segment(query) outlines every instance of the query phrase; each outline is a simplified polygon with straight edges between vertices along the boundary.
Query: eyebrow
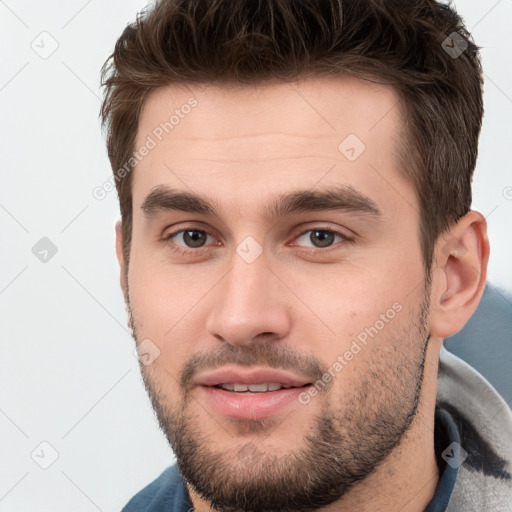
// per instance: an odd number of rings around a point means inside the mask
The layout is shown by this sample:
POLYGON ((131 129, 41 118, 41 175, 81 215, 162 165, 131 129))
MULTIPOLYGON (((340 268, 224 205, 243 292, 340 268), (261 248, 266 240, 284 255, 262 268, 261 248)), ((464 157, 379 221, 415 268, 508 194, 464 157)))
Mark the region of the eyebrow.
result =
MULTIPOLYGON (((336 210, 359 214, 365 214, 375 217, 382 217, 381 212, 374 201, 351 186, 341 186, 320 190, 297 190, 278 195, 265 207, 264 214, 265 220, 272 221, 278 218, 294 214, 307 212, 336 210)), ((141 207, 146 217, 152 217, 159 213, 169 211, 177 211, 189 213, 196 213, 208 216, 220 217, 220 210, 217 204, 208 199, 186 191, 173 189, 161 184, 151 191, 145 198, 141 207)))

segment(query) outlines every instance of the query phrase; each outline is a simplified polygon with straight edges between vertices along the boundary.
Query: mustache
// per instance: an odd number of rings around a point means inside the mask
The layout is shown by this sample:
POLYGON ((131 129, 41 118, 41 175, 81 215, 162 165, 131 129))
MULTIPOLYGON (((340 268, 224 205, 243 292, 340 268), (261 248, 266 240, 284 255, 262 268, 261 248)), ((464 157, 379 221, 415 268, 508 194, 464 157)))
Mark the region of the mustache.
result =
POLYGON ((324 374, 328 372, 328 368, 316 357, 309 355, 301 355, 288 347, 262 343, 247 345, 233 345, 226 342, 222 347, 194 354, 187 361, 180 373, 180 387, 184 394, 190 390, 195 376, 201 372, 214 370, 227 365, 249 366, 262 366, 299 373, 314 382, 321 379, 324 374))

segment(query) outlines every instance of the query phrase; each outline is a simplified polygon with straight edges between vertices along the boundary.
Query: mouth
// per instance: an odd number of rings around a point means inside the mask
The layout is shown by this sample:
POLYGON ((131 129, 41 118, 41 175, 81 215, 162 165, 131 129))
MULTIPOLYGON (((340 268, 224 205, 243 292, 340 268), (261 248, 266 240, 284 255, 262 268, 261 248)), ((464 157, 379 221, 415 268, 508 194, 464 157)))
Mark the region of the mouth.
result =
POLYGON ((295 386, 278 383, 245 384, 239 383, 224 383, 222 384, 218 384, 213 387, 231 392, 238 393, 258 393, 273 392, 278 391, 282 389, 289 389, 293 388, 304 387, 305 386, 295 386))
POLYGON ((210 372, 199 375, 194 383, 198 388, 202 401, 206 403, 205 410, 210 410, 225 418, 244 420, 255 420, 267 418, 288 412, 290 408, 302 406, 299 400, 300 394, 308 390, 312 383, 312 379, 292 372, 270 368, 254 367, 227 366, 210 372))
POLYGON ((232 420, 259 420, 289 413, 291 409, 303 410, 300 399, 300 395, 308 390, 312 384, 305 384, 301 386, 295 386, 272 382, 266 383, 248 384, 236 383, 225 383, 209 386, 199 385, 200 399, 206 403, 205 410, 210 410, 224 418, 232 420))

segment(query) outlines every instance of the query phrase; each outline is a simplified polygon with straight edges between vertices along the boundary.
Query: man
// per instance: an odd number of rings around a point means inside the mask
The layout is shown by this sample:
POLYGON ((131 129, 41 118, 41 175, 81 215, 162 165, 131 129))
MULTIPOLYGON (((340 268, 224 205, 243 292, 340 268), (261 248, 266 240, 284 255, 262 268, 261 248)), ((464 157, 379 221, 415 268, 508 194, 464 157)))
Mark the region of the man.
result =
POLYGON ((442 340, 460 330, 478 306, 485 284, 489 249, 484 216, 471 209, 471 183, 482 116, 482 76, 477 49, 454 10, 429 0, 398 3, 384 0, 294 1, 159 1, 124 31, 102 73, 106 92, 101 115, 108 128, 108 148, 123 217, 116 227, 121 280, 144 381, 160 424, 176 455, 177 463, 126 504, 125 511, 237 510, 248 511, 424 511, 512 510, 512 416, 504 401, 480 374, 445 350, 442 340))

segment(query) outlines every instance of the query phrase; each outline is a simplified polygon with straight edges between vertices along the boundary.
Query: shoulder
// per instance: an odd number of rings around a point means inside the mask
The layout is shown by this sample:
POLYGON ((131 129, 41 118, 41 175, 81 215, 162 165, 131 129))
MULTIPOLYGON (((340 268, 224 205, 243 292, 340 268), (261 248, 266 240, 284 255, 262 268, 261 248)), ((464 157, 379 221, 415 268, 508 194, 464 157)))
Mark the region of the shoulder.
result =
POLYGON ((188 511, 191 507, 186 489, 176 464, 166 469, 153 481, 132 497, 122 510, 122 512, 161 512, 188 511))

